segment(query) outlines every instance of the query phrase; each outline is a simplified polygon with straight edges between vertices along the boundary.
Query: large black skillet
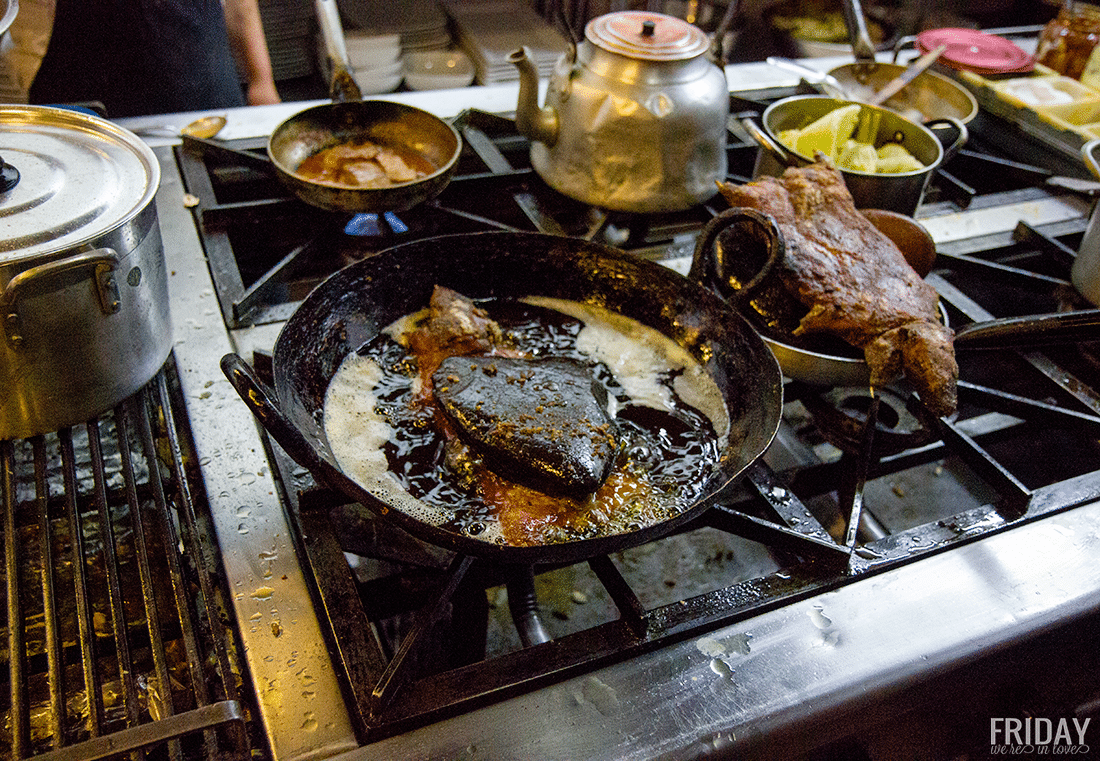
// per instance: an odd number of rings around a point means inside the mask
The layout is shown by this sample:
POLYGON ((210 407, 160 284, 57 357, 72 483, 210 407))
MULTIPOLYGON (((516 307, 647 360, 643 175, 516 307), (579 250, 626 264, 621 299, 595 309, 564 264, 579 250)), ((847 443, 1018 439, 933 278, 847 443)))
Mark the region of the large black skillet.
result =
POLYGON ((577 239, 534 233, 488 232, 436 237, 396 246, 333 274, 307 297, 283 328, 273 351, 274 390, 264 387, 244 360, 232 353, 222 359, 223 370, 260 422, 278 443, 322 484, 340 491, 424 541, 470 555, 523 564, 572 562, 649 541, 698 516, 716 501, 720 493, 766 450, 778 428, 782 405, 782 378, 776 360, 757 333, 720 297, 668 269, 619 250, 577 239), (501 546, 415 516, 381 488, 357 484, 344 473, 331 454, 321 422, 326 387, 343 360, 396 319, 426 306, 436 283, 475 298, 545 295, 602 306, 655 328, 688 349, 712 376, 725 398, 732 426, 728 443, 700 492, 701 497, 675 518, 624 533, 540 546, 501 546))

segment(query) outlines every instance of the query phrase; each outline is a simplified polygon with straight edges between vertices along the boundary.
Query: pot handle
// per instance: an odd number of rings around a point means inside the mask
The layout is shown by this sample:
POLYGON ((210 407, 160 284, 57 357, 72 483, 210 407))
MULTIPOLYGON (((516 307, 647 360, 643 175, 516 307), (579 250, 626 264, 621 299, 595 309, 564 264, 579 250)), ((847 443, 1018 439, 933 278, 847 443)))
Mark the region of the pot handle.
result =
POLYGON ((757 142, 760 148, 771 154, 783 166, 796 166, 797 162, 795 158, 766 132, 752 117, 745 117, 739 121, 749 135, 757 142))
MULTIPOLYGON (((759 288, 785 256, 785 242, 774 219, 770 216, 750 208, 735 207, 726 210, 712 218, 704 227, 697 241, 688 278, 710 289, 737 306, 759 288), (751 251, 742 246, 729 247, 717 245, 721 234, 732 227, 747 225, 747 230, 738 237, 738 242, 757 247, 751 251), (750 257, 762 262, 754 274, 747 278, 738 276, 730 265, 732 257, 741 262, 750 261, 749 266, 753 266, 750 257)), ((749 274, 743 271, 739 275, 749 274)))
POLYGON ((1100 308, 1022 317, 1005 318, 970 324, 957 329, 954 341, 961 349, 990 349, 1021 348, 1100 340, 1100 308))
POLYGON ((6 285, 0 295, 0 302, 7 339, 14 348, 21 348, 24 342, 19 306, 21 300, 56 291, 90 279, 93 283, 101 310, 106 315, 117 313, 121 307, 121 299, 115 273, 119 265, 119 255, 112 249, 103 248, 53 261, 26 269, 14 276, 6 285))
POLYGON ((1084 144, 1080 149, 1082 157, 1093 176, 1100 179, 1100 166, 1096 154, 1097 148, 1100 148, 1100 139, 1094 139, 1084 144))
POLYGON ((943 155, 940 165, 946 164, 966 143, 969 137, 968 128, 960 121, 952 117, 944 117, 930 120, 923 125, 933 132, 946 128, 952 128, 956 131, 954 139, 948 144, 944 144, 943 155))
POLYGON ((220 365, 226 377, 253 414, 277 443, 300 465, 306 468, 319 477, 326 473, 331 466, 322 459, 280 408, 274 391, 262 381, 251 366, 237 354, 229 353, 222 357, 220 365))

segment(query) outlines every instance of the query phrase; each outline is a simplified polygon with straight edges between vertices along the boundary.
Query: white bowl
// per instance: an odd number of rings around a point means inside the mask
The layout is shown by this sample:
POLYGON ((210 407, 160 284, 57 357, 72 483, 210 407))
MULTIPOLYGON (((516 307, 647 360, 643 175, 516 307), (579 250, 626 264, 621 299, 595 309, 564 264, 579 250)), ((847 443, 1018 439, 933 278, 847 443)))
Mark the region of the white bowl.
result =
POLYGON ((433 50, 407 53, 404 58, 404 76, 406 86, 413 90, 428 90, 467 87, 473 80, 475 73, 474 64, 465 53, 455 50, 433 50))
POLYGON ((350 65, 350 69, 354 70, 380 67, 390 65, 399 60, 401 51, 399 35, 388 35, 356 36, 348 33, 345 40, 350 65))
POLYGON ((351 74, 363 95, 367 95, 392 92, 400 85, 403 77, 402 61, 376 68, 352 70, 351 74))

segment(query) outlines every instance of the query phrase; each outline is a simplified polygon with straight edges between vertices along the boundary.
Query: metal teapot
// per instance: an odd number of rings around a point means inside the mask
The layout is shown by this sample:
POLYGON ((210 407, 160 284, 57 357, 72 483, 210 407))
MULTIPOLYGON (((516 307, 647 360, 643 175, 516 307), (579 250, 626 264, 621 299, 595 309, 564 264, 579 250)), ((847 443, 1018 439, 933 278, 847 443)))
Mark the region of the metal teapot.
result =
POLYGON ((685 210, 712 197, 727 171, 726 140, 730 96, 724 70, 711 58, 711 41, 700 29, 676 17, 645 11, 623 11, 600 16, 587 23, 584 41, 557 61, 549 82, 544 107, 538 104, 538 73, 525 47, 508 56, 521 74, 516 120, 518 131, 532 141, 530 154, 533 168, 548 185, 568 196, 599 208, 644 213, 685 210))

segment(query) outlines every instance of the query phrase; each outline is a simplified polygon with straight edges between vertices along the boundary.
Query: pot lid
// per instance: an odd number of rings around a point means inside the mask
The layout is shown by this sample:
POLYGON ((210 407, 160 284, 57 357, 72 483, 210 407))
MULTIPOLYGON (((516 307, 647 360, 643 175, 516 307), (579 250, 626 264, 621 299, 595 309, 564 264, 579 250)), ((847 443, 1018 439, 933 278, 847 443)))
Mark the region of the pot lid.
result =
POLYGON ((944 44, 947 48, 938 60, 955 69, 971 71, 980 74, 1019 73, 1030 71, 1034 68, 1034 59, 1030 54, 1008 39, 976 30, 965 28, 945 28, 924 31, 917 35, 917 48, 923 54, 944 44))
POLYGON ((32 106, 4 106, 0 112, 0 263, 73 248, 83 243, 92 243, 132 218, 150 203, 159 183, 159 165, 151 149, 130 132, 98 117, 63 109, 32 106))
POLYGON ((681 19, 663 14, 645 11, 624 11, 603 15, 589 22, 586 28, 586 38, 595 45, 605 50, 633 58, 655 61, 674 61, 694 58, 709 50, 710 41, 701 29, 681 19))

